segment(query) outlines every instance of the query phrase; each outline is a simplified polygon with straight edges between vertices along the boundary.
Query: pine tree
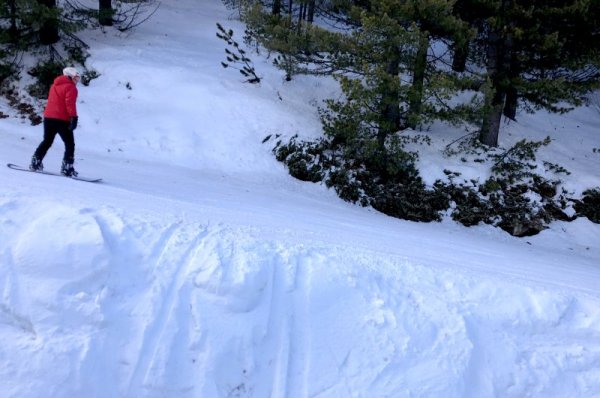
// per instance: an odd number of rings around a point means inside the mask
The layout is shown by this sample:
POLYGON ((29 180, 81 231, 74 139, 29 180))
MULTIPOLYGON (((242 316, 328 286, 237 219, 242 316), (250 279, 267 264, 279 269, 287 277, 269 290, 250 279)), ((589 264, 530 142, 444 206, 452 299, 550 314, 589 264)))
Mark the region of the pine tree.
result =
POLYGON ((275 18, 255 8, 245 18, 252 36, 269 49, 279 52, 278 65, 285 69, 289 79, 295 73, 332 73, 337 75, 346 98, 341 101, 328 101, 329 110, 323 118, 326 133, 334 140, 353 147, 350 152, 363 155, 369 153, 385 162, 388 142, 397 132, 437 119, 457 119, 458 111, 447 104, 458 89, 457 80, 448 70, 441 69, 431 55, 430 47, 439 37, 468 41, 469 27, 452 13, 452 3, 445 0, 372 0, 368 1, 346 1, 336 2, 337 11, 352 30, 348 33, 334 33, 312 26, 302 24, 302 19, 275 18), (408 75, 412 81, 405 81, 408 75))
POLYGON ((370 9, 379 14, 387 14, 399 22, 404 28, 415 32, 416 36, 414 59, 408 69, 412 77, 411 88, 409 94, 409 106, 408 127, 417 128, 423 112, 423 104, 425 92, 425 81, 428 74, 435 73, 436 66, 428 59, 431 44, 442 39, 448 39, 455 42, 460 41, 465 42, 470 33, 468 25, 453 13, 454 2, 445 0, 372 0, 370 9))
POLYGON ((40 27, 38 32, 40 45, 49 45, 57 43, 59 40, 59 19, 60 11, 57 9, 56 0, 37 0, 39 7, 41 17, 40 27))
POLYGON ((497 146, 502 115, 515 119, 517 106, 521 104, 529 110, 546 109, 553 112, 564 112, 581 103, 586 93, 598 85, 599 74, 598 10, 600 6, 596 0, 545 1, 539 0, 460 0, 460 10, 468 10, 468 15, 461 15, 474 27, 478 29, 477 39, 474 43, 476 51, 473 55, 479 62, 478 54, 482 54, 487 80, 483 90, 485 97, 484 115, 480 133, 480 141, 486 145, 497 146))

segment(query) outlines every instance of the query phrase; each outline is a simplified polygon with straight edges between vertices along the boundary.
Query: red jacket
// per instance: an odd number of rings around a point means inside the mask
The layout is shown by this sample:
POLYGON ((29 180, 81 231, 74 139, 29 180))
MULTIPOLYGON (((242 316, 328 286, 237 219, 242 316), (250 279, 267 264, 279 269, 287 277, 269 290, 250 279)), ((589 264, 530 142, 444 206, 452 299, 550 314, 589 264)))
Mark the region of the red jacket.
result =
POLYGON ((44 113, 44 117, 49 118, 69 121, 72 116, 77 116, 76 103, 78 92, 76 85, 69 77, 63 75, 56 78, 49 91, 48 100, 44 113))

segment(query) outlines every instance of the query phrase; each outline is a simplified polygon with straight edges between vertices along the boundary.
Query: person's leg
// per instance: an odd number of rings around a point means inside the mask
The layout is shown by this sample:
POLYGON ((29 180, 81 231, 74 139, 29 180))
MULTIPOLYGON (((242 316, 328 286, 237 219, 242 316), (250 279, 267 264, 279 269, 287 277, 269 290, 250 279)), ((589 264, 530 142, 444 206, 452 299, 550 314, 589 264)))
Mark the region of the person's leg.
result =
POLYGON ((73 132, 69 127, 68 121, 64 123, 64 124, 58 132, 65 145, 65 150, 63 158, 63 162, 61 170, 61 173, 67 176, 77 176, 77 172, 75 171, 73 166, 74 162, 74 155, 75 147, 74 136, 73 132))
POLYGON ((39 145, 33 154, 30 169, 35 170, 43 170, 43 166, 42 162, 47 152, 52 145, 58 130, 56 122, 59 121, 52 119, 44 119, 43 126, 44 124, 44 132, 43 141, 39 145))
POLYGON ((69 122, 63 122, 58 131, 58 133, 63 141, 65 146, 65 150, 63 158, 63 161, 69 163, 74 164, 74 158, 75 144, 73 131, 69 129, 69 122))

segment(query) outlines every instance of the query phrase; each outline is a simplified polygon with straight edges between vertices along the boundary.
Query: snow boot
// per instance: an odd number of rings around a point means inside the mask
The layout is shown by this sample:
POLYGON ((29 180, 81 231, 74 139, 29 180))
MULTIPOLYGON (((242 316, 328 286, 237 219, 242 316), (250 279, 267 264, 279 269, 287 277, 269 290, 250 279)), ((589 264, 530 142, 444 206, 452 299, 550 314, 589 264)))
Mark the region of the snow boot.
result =
POLYGON ((32 171, 43 171, 43 165, 42 160, 37 157, 34 155, 33 154, 29 168, 32 171))
POLYGON ((72 162, 63 161, 61 169, 61 174, 68 177, 76 177, 78 174, 75 170, 72 162))

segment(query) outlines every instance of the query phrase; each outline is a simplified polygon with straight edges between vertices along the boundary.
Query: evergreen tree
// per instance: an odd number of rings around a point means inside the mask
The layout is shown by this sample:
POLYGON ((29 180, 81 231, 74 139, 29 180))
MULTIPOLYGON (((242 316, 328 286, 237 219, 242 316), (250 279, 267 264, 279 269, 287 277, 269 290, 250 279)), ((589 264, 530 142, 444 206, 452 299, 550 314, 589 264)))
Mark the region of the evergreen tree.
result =
POLYGON ((55 0, 0 0, 0 30, 4 36, 3 43, 8 43, 19 47, 37 44, 54 44, 58 39, 58 22, 60 11, 56 8, 56 4, 55 0))
POLYGON ((483 87, 485 98, 484 114, 480 134, 480 141, 486 145, 497 146, 500 124, 502 115, 515 119, 517 106, 520 102, 529 110, 547 109, 553 112, 564 112, 581 103, 586 93, 598 85, 599 75, 598 70, 598 21, 599 5, 597 0, 460 0, 459 14, 479 30, 475 43, 476 52, 471 55, 486 68, 487 82, 483 87))
POLYGON ((328 101, 328 105, 333 114, 325 126, 326 133, 350 146, 364 146, 361 151, 385 158, 387 138, 405 128, 408 117, 408 106, 409 86, 402 83, 401 74, 405 73, 412 57, 412 44, 414 40, 414 34, 404 28, 395 20, 386 15, 374 16, 362 12, 361 27, 343 41, 343 51, 335 55, 335 69, 346 73, 338 72, 338 77, 346 97, 344 101, 328 101))
POLYGON ((53 43, 57 38, 57 19, 58 11, 52 1, 24 0, 20 1, 14 0, 0 0, 0 82, 10 77, 18 76, 18 54, 25 49, 44 43, 53 43))
POLYGON ((470 31, 466 23, 457 17, 453 12, 454 2, 445 0, 377 0, 371 2, 372 10, 377 13, 390 15, 404 27, 409 30, 415 31, 416 37, 414 58, 409 68, 409 72, 412 76, 411 88, 409 94, 409 108, 408 127, 416 128, 423 112, 424 90, 428 74, 436 74, 436 66, 432 61, 428 61, 431 43, 444 39, 448 39, 454 42, 467 42, 470 31))
POLYGON ((0 0, 0 81, 9 78, 18 78, 22 66, 20 62, 23 58, 22 53, 28 53, 34 56, 31 58, 37 61, 37 65, 31 65, 27 72, 36 78, 36 82, 26 88, 32 96, 42 98, 46 96, 51 82, 66 64, 84 63, 86 56, 84 43, 72 34, 84 25, 72 17, 72 13, 57 7, 56 0, 0 0))
POLYGON ((42 19, 39 30, 39 42, 43 45, 51 45, 57 43, 59 39, 59 10, 57 10, 56 0, 37 0, 40 6, 39 8, 42 19))

